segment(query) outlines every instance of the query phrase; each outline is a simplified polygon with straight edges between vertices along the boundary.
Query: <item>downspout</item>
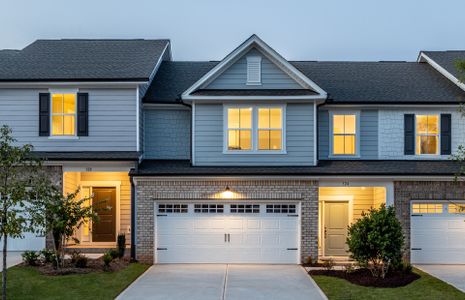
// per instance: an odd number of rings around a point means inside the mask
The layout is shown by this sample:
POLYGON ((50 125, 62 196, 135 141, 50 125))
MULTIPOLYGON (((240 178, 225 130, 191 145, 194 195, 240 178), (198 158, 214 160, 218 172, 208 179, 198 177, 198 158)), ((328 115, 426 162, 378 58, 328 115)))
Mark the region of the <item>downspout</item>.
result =
POLYGON ((318 117, 319 113, 319 108, 325 104, 325 101, 321 102, 322 103, 317 104, 316 109, 316 117, 315 115, 316 121, 316 128, 317 126, 316 133, 316 148, 315 150, 317 154, 317 159, 318 163, 320 159, 319 144, 319 123, 318 125, 319 119, 318 117))
POLYGON ((134 167, 130 172, 131 194, 131 249, 130 253, 131 257, 131 260, 135 261, 136 259, 136 230, 137 232, 136 223, 136 209, 137 211, 136 202, 136 191, 135 187, 133 174, 137 174, 138 170, 138 162, 136 162, 134 167))
MULTIPOLYGON (((193 162, 192 159, 192 154, 193 136, 193 130, 192 125, 193 123, 191 118, 190 134, 190 141, 191 143, 189 148, 190 154, 190 162, 191 166, 193 162)), ((192 105, 188 104, 181 100, 181 102, 180 103, 184 106, 188 107, 190 109, 191 113, 191 117, 192 119, 194 117, 192 113, 192 105)))

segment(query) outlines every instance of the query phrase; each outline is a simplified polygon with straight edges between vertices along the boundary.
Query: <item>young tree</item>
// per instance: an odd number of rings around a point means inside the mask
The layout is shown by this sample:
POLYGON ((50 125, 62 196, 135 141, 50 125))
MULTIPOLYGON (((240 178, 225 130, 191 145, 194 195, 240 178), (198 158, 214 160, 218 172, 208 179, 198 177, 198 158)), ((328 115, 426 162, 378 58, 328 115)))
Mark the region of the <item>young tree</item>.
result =
POLYGON ((85 205, 92 197, 78 199, 79 189, 72 193, 65 195, 44 176, 36 184, 36 197, 31 201, 32 203, 30 215, 32 220, 36 222, 34 228, 43 234, 51 233, 57 267, 61 269, 64 265, 65 245, 71 239, 77 243, 81 242, 73 236, 77 230, 85 223, 91 221, 98 222, 98 215, 91 205, 85 205))
POLYGON ((7 251, 8 237, 15 238, 23 237, 23 232, 31 230, 32 223, 26 214, 26 209, 31 187, 31 183, 36 175, 40 162, 31 158, 32 145, 15 146, 16 141, 12 135, 12 131, 6 124, 0 128, 0 239, 3 240, 3 258, 2 281, 2 299, 6 300, 7 266, 7 251))

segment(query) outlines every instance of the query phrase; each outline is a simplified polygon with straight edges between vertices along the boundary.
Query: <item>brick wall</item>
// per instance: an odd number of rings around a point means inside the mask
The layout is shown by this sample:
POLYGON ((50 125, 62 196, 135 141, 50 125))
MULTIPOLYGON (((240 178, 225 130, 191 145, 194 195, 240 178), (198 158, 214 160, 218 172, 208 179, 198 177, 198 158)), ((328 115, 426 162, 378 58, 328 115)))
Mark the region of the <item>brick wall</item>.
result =
POLYGON ((456 182, 450 181, 446 182, 442 181, 399 181, 394 183, 394 203, 397 215, 403 227, 405 236, 406 259, 410 259, 410 200, 450 200, 465 199, 465 182, 456 182))
POLYGON ((262 200, 267 199, 276 200, 294 200, 301 201, 301 257, 302 261, 309 256, 316 260, 318 253, 318 182, 306 180, 244 180, 224 181, 220 180, 202 181, 179 181, 174 179, 166 181, 145 178, 137 181, 136 191, 137 197, 136 220, 137 224, 136 243, 136 255, 138 260, 145 263, 153 263, 154 251, 154 201, 159 200, 169 201, 188 200, 208 200, 217 201, 221 198, 220 194, 228 185, 235 194, 235 199, 248 200, 262 200))

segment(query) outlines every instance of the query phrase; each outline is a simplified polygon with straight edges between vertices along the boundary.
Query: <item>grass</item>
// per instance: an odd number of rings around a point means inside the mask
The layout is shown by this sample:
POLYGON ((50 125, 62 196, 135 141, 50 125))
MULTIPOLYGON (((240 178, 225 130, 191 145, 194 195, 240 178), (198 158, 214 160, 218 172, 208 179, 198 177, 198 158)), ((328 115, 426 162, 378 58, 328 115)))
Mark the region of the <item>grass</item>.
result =
POLYGON ((126 268, 116 272, 109 272, 73 275, 53 276, 42 275, 38 271, 31 267, 18 266, 10 268, 7 272, 8 278, 7 293, 8 299, 69 299, 113 299, 148 268, 148 265, 133 263, 126 268))
POLYGON ((381 288, 365 287, 353 284, 343 279, 320 275, 312 277, 320 287, 330 300, 337 299, 355 299, 359 300, 368 299, 374 299, 378 300, 385 299, 433 299, 437 300, 442 299, 465 299, 465 294, 448 284, 415 268, 414 270, 417 274, 421 275, 421 278, 404 287, 394 288, 381 288))

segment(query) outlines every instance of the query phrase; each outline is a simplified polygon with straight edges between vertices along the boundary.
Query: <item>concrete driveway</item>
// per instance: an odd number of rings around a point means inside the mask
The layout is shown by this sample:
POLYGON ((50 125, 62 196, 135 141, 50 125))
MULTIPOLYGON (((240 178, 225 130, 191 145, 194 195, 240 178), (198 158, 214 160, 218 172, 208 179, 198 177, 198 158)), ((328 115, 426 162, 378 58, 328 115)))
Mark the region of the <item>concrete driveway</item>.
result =
MULTIPOLYGON (((22 262, 22 255, 21 257, 22 252, 10 251, 8 251, 7 256, 7 267, 9 268, 22 262)), ((0 250, 0 268, 3 268, 3 256, 0 250)))
POLYGON ((213 264, 170 264, 168 265, 157 265, 153 266, 124 291, 117 299, 121 300, 138 299, 156 299, 179 300, 194 299, 210 300, 263 299, 291 299, 295 300, 304 299, 327 299, 316 284, 299 265, 235 265, 213 264))
POLYGON ((416 265, 414 266, 425 272, 430 274, 435 277, 455 287, 465 293, 465 265, 416 265))

